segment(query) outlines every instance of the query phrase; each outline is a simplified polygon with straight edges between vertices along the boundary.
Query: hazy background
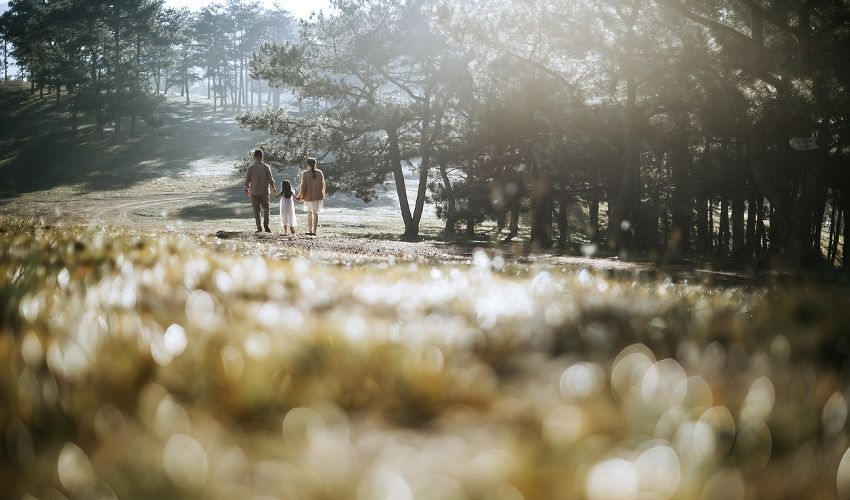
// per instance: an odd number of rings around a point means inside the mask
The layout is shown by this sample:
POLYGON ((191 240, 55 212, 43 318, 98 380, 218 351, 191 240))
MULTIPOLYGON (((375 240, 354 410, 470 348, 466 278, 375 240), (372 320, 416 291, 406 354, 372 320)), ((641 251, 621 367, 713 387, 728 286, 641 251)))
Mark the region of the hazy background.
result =
MULTIPOLYGON (((265 8, 270 9, 277 5, 286 10, 292 13, 294 17, 301 19, 307 19, 314 12, 324 11, 327 14, 330 10, 330 0, 258 0, 265 8)), ((181 8, 185 7, 191 10, 196 11, 215 2, 211 0, 165 0, 165 7, 181 8)), ((9 62, 9 67, 10 75, 17 75, 18 69, 14 59, 10 57, 9 62)), ((9 2, 0 2, 0 13, 7 11, 9 8, 9 2)))
MULTIPOLYGON (((327 0, 280 0, 276 2, 269 0, 261 0, 260 2, 267 8, 272 8, 276 3, 281 7, 291 12, 295 17, 302 18, 307 18, 314 11, 324 10, 327 12, 330 2, 327 0)), ((201 8, 215 2, 204 0, 166 0, 165 5, 169 7, 181 8, 186 7, 192 10, 200 10, 201 8)), ((0 13, 9 9, 8 2, 0 2, 0 13)))
MULTIPOLYGON (((329 0, 259 0, 264 7, 270 9, 276 4, 284 9, 290 11, 296 18, 308 18, 311 12, 323 10, 328 11, 330 3, 329 0)), ((207 0, 166 0, 164 4, 168 7, 182 8, 186 7, 192 10, 199 10, 203 7, 215 3, 207 0)))

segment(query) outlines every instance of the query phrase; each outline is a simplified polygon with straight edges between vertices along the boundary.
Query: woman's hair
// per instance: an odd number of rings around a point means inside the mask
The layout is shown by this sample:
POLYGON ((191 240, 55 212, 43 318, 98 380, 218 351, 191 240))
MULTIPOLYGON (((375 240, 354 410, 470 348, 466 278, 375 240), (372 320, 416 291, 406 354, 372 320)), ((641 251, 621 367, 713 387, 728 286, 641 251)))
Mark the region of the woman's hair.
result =
POLYGON ((291 198, 293 193, 292 188, 290 181, 286 180, 282 180, 282 188, 283 194, 285 198, 291 198))
POLYGON ((317 163, 315 158, 308 158, 307 161, 308 166, 309 166, 312 173, 312 177, 314 178, 316 177, 316 173, 315 169, 316 167, 316 163, 317 163))

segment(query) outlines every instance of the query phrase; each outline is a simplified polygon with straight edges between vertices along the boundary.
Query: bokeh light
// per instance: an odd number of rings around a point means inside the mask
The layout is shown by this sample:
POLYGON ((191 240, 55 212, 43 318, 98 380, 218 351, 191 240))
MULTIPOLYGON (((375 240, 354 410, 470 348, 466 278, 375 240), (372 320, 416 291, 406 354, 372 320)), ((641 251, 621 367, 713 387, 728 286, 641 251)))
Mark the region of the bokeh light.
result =
POLYGON ((94 230, 12 226, 0 234, 0 290, 8 300, 0 326, 2 465, 0 479, 14 498, 209 498, 473 500, 636 499, 850 498, 847 356, 835 348, 846 343, 842 326, 850 321, 847 293, 771 286, 716 286, 704 279, 676 280, 657 271, 643 273, 595 267, 591 258, 573 264, 563 256, 517 260, 507 251, 475 250, 450 262, 395 256, 301 255, 259 245, 174 235, 101 234, 94 230))

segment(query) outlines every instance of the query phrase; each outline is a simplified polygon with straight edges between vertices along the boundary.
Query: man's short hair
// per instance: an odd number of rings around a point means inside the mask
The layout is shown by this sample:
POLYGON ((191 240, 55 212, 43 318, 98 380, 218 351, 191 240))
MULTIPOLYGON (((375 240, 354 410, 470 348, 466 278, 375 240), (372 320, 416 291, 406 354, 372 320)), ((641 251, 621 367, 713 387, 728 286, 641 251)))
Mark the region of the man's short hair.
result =
POLYGON ((262 159, 264 156, 264 154, 262 150, 260 149, 256 149, 253 154, 253 157, 256 159, 262 159))

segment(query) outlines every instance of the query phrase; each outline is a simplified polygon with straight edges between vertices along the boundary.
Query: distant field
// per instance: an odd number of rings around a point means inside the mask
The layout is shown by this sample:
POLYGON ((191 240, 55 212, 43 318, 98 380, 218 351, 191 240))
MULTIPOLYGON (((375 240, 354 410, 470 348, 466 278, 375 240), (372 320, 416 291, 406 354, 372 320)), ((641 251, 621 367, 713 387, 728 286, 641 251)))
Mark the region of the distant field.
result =
MULTIPOLYGON (((69 202, 88 201, 94 206, 113 204, 118 209, 143 197, 160 197, 166 194, 193 194, 192 199, 178 199, 161 205, 129 209, 121 222, 134 224, 138 227, 208 233, 219 231, 249 230, 254 226, 250 206, 241 188, 244 179, 235 166, 264 139, 264 134, 240 131, 233 118, 234 112, 213 113, 210 100, 195 96, 189 106, 178 96, 169 97, 164 126, 155 130, 140 122, 138 138, 126 138, 116 145, 109 129, 101 135, 94 133, 93 124, 82 122, 78 136, 71 135, 71 121, 62 105, 57 106, 50 95, 40 100, 18 85, 5 84, 0 87, 0 107, 7 115, 0 127, 0 203, 31 208, 32 215, 43 215, 53 202, 61 209, 69 202)), ((394 186, 388 186, 378 199, 368 204, 340 192, 326 200, 326 211, 321 220, 323 231, 331 235, 395 237, 404 231, 394 186)), ((436 218, 434 205, 426 205, 421 234, 435 237, 445 224, 436 218)), ((297 187, 298 168, 275 173, 276 180, 290 179, 297 187)), ((415 174, 406 179, 411 203, 416 195, 415 174)), ((105 210, 105 220, 90 220, 94 224, 114 224, 105 210)), ((85 210, 85 203, 76 203, 69 210, 85 210)), ((125 119, 121 129, 129 134, 129 122, 125 119)), ((299 219, 304 225, 305 217, 299 206, 299 219)), ((273 199, 273 219, 279 210, 273 199)))

